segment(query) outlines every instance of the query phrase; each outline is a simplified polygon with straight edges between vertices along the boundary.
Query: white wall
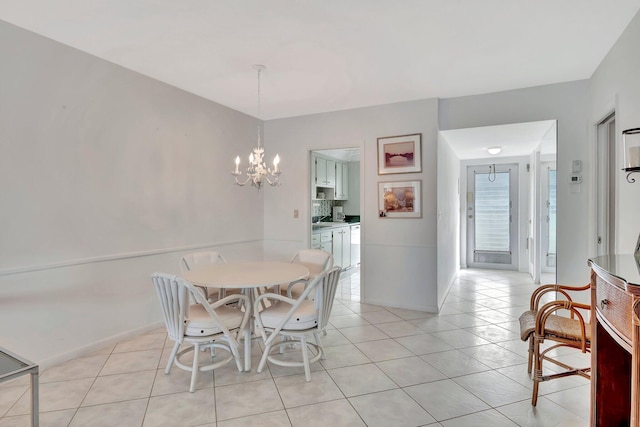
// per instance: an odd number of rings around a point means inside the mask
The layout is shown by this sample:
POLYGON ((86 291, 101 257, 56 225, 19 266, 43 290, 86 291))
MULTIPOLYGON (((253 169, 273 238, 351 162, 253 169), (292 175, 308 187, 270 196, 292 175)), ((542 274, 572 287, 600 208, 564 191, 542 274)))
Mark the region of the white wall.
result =
POLYGON ((310 150, 358 146, 361 150, 361 168, 362 187, 360 216, 362 223, 362 297, 364 302, 420 310, 437 311, 436 269, 436 170, 437 99, 426 100, 268 121, 265 125, 265 150, 282 153, 283 184, 278 190, 265 192, 265 251, 272 256, 289 255, 300 248, 309 246, 310 226, 308 221, 310 193, 308 160, 310 150), (378 176, 377 171, 377 137, 422 133, 423 172, 418 174, 405 174, 378 176), (378 219, 378 182, 411 180, 422 179, 422 219, 378 219), (292 213, 294 209, 300 209, 300 218, 294 219, 292 213))
POLYGON ((443 135, 439 132, 437 154, 438 162, 437 205, 437 280, 438 284, 437 289, 438 307, 441 307, 448 293, 449 289, 459 270, 460 262, 460 217, 465 214, 461 209, 460 194, 465 192, 460 188, 460 161, 453 151, 443 135))
POLYGON ((571 170, 572 160, 583 160, 583 174, 586 183, 591 172, 591 166, 588 160, 588 128, 587 121, 589 105, 589 80, 578 81, 481 95, 444 99, 440 101, 439 116, 440 130, 444 130, 555 119, 558 121, 558 215, 557 221, 558 237, 557 277, 559 282, 570 284, 583 284, 589 281, 589 271, 586 264, 587 258, 592 255, 588 249, 588 215, 584 213, 589 211, 589 196, 587 186, 583 184, 580 192, 571 192, 568 181, 571 170))
MULTIPOLYGON (((616 170, 620 170, 623 166, 621 131, 626 129, 640 127, 640 12, 634 18, 592 76, 590 82, 591 104, 589 124, 591 128, 590 149, 591 153, 595 153, 595 127, 605 114, 615 107, 616 113, 616 129, 617 149, 616 170)), ((640 174, 634 174, 636 182, 631 184, 626 181, 626 174, 621 171, 616 175, 616 237, 616 253, 632 253, 640 232, 640 174)), ((592 220, 590 230, 590 235, 595 236, 594 210, 590 211, 592 220)))
POLYGON ((161 320, 150 278, 152 271, 177 272, 180 256, 189 249, 203 247, 219 247, 229 258, 262 257, 263 215, 263 196, 252 189, 233 187, 230 173, 235 152, 245 156, 254 144, 258 120, 0 21, 0 192, 2 199, 0 206, 0 340, 3 346, 45 365, 73 356, 99 343, 103 344, 132 331, 152 326, 161 320))

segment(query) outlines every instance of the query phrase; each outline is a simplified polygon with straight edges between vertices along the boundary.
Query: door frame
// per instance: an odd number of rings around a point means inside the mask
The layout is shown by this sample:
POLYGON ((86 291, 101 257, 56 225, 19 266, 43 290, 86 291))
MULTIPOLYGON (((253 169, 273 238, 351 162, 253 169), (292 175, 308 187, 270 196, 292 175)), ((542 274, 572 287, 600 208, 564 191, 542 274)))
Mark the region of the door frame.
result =
POLYGON ((615 167, 617 134, 616 130, 616 113, 614 109, 595 124, 595 190, 594 194, 595 200, 594 208, 595 220, 594 240, 595 254, 600 255, 615 253, 615 245, 616 237, 615 233, 616 213, 615 209, 616 203, 616 171, 615 167))

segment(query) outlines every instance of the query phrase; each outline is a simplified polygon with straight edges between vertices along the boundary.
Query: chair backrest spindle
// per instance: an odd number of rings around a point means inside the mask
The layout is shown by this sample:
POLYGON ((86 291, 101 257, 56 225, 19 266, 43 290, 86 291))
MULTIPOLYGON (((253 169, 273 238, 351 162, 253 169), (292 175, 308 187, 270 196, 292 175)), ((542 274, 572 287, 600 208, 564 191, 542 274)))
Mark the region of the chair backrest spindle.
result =
POLYGON ((184 321, 187 310, 188 300, 186 288, 177 285, 177 277, 164 274, 154 274, 152 280, 158 296, 163 317, 170 338, 177 341, 182 342, 184 334, 184 321))
POLYGON ((316 289, 320 301, 317 302, 317 307, 319 311, 318 327, 322 330, 327 326, 331 312, 341 272, 341 268, 338 266, 334 267, 325 274, 321 282, 316 289))

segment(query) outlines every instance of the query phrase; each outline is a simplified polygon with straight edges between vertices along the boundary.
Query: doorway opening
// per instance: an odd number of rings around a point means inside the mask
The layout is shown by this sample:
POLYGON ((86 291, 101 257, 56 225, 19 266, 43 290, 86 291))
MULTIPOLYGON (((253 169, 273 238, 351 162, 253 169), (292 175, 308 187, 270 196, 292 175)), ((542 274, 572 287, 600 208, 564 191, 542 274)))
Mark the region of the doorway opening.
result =
MULTIPOLYGON (((540 283, 542 276, 552 284, 555 280, 556 249, 555 202, 555 186, 551 184, 556 181, 557 120, 540 121, 439 131, 439 143, 449 147, 446 167, 438 168, 438 191, 449 191, 458 187, 459 199, 458 209, 451 209, 447 206, 442 206, 442 212, 460 213, 457 222, 459 226, 459 246, 455 247, 442 240, 438 240, 438 254, 453 259, 459 258, 459 268, 470 267, 511 270, 529 273, 535 283, 540 283), (504 212, 497 216, 489 214, 489 218, 498 217, 502 220, 502 231, 492 230, 493 234, 502 233, 499 248, 476 245, 477 238, 481 238, 482 224, 476 228, 476 195, 475 180, 480 177, 488 181, 490 171, 499 181, 509 164, 514 172, 513 178, 509 177, 509 192, 513 193, 506 202, 506 195, 502 200, 504 212), (510 222, 505 222, 506 212, 510 212, 510 222), (509 224, 509 233, 505 232, 505 224, 509 224), (480 168, 474 172, 469 172, 474 168, 480 168), (504 203, 510 203, 507 210, 504 203), (456 169, 455 175, 449 172, 456 169), (489 169, 495 164, 496 168, 489 169)), ((440 276, 438 286, 447 287, 457 272, 453 265, 440 276)), ((488 222, 485 227, 491 229, 488 222)))
POLYGON ((350 277, 349 286, 344 287, 343 298, 360 301, 361 292, 359 271, 361 260, 361 220, 360 216, 361 190, 360 148, 347 147, 338 149, 314 150, 310 152, 310 162, 311 216, 309 220, 311 224, 311 248, 321 249, 332 254, 335 266, 341 266, 343 270, 342 277, 350 277))

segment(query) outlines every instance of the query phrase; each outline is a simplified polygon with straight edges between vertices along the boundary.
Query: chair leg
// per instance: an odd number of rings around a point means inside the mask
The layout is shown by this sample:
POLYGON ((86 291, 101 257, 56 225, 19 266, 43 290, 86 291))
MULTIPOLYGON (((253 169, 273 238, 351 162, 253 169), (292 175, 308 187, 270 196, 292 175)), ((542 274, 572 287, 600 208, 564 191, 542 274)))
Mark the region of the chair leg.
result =
POLYGON ((314 337, 319 350, 321 353, 321 358, 322 360, 326 360, 326 357, 324 349, 320 336, 316 331, 314 334, 314 337))
POLYGON ((165 374, 169 374, 172 366, 173 366, 176 356, 177 353, 180 346, 180 342, 176 341, 175 343, 172 351, 167 365, 165 369, 165 374))
POLYGON ((233 341, 230 339, 227 340, 228 344, 236 363, 239 372, 243 372, 243 369, 239 354, 237 343, 237 341, 233 341))
POLYGON ((311 380, 310 370, 310 366, 308 350, 306 336, 302 336, 301 339, 301 347, 302 351, 304 368, 305 374, 306 382, 310 382, 311 380))
POLYGON ((190 388, 190 393, 193 393, 195 391, 195 387, 199 370, 199 345, 200 344, 196 343, 194 344, 193 361, 192 372, 190 388))
POLYGON ((259 373, 261 373, 264 368, 270 351, 272 346, 271 342, 270 344, 266 345, 262 356, 258 366, 257 371, 259 373))
POLYGON ((532 370, 533 355, 534 351, 533 335, 532 334, 529 338, 528 347, 528 371, 527 369, 528 374, 531 374, 532 370))
POLYGON ((540 356, 540 345, 542 340, 536 338, 534 340, 533 363, 534 361, 533 376, 532 406, 536 407, 538 398, 539 384, 542 380, 542 360, 540 356))

